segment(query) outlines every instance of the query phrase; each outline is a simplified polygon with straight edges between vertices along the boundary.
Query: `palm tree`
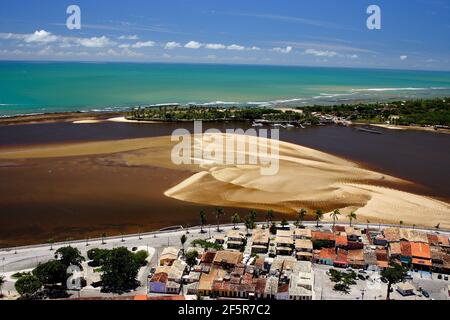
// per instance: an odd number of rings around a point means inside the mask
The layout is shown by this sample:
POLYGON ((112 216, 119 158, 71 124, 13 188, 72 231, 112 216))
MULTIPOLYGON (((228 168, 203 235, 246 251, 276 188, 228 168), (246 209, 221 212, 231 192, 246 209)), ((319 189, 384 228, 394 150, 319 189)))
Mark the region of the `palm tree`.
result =
POLYGON ((367 224, 367 229, 366 227, 367 233, 368 235, 369 228, 370 220, 366 220, 367 224))
POLYGON ((187 236, 184 234, 183 234, 180 239, 180 241, 182 245, 183 254, 184 256, 184 246, 187 240, 187 236))
POLYGON ((247 215, 245 218, 245 221, 244 221, 246 229, 246 233, 248 236, 249 232, 249 229, 254 229, 255 227, 255 223, 251 215, 247 215))
POLYGON ((274 215, 274 211, 271 209, 269 209, 266 214, 267 227, 268 226, 269 228, 269 222, 271 223, 273 221, 274 215))
POLYGON ((217 232, 218 232, 222 231, 220 229, 220 217, 224 215, 225 214, 223 209, 221 208, 216 208, 215 210, 215 214, 217 221, 217 232))
POLYGON ((352 222, 353 220, 357 220, 357 214, 355 212, 352 212, 346 216, 349 218, 350 223, 350 227, 352 226, 352 222))
POLYGON ((255 222, 256 222, 257 218, 257 214, 256 210, 251 210, 249 215, 251 219, 255 222))
POLYGON ((240 223, 241 222, 241 218, 239 214, 237 213, 235 213, 232 217, 232 219, 231 219, 234 226, 233 229, 236 230, 237 228, 236 229, 236 224, 240 223))
POLYGON ((321 209, 317 209, 315 213, 316 227, 319 228, 319 223, 322 219, 324 215, 323 211, 321 209))
POLYGON ((201 210, 200 213, 200 217, 201 231, 199 232, 204 233, 203 226, 204 228, 204 226, 207 222, 207 216, 205 212, 206 211, 201 210))
POLYGON ((6 283, 5 277, 1 275, 0 276, 0 297, 4 296, 3 295, 2 290, 3 285, 6 283))
POLYGON ((341 215, 341 214, 339 210, 340 209, 337 209, 335 210, 330 214, 333 219, 333 230, 334 230, 336 222, 337 219, 338 221, 338 216, 341 215))
POLYGON ((54 239, 50 238, 48 241, 48 242, 50 245, 50 251, 54 250, 53 249, 53 247, 54 239))
POLYGON ((298 212, 297 221, 297 225, 303 225, 303 222, 305 217, 307 213, 307 211, 303 208, 298 212))
POLYGON ((404 221, 402 220, 399 222, 400 226, 403 226, 404 225, 404 221))
POLYGON ((439 223, 435 226, 436 232, 437 233, 439 233, 440 225, 440 223, 439 223))

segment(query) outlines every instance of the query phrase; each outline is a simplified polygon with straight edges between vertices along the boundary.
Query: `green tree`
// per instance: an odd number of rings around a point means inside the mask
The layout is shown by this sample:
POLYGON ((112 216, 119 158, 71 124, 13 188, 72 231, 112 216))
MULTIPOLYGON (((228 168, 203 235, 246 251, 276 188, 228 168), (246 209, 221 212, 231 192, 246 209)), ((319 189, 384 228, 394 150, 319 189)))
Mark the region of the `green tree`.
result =
POLYGON ((319 228, 319 222, 323 219, 324 213, 321 209, 317 209, 315 213, 316 227, 319 228))
POLYGON ((105 292, 109 292, 122 293, 134 289, 138 286, 138 282, 136 279, 140 267, 136 261, 134 254, 124 247, 121 247, 110 250, 105 262, 102 267, 103 273, 101 277, 102 289, 105 292))
POLYGON ((43 285, 48 285, 48 286, 60 284, 65 287, 68 276, 67 271, 67 267, 61 261, 57 260, 51 260, 47 262, 39 265, 32 271, 32 275, 36 276, 43 285))
POLYGON ((253 221, 256 222, 257 220, 257 214, 256 210, 251 210, 250 212, 250 216, 253 221))
POLYGON ((407 274, 407 269, 402 266, 401 264, 395 263, 391 263, 390 266, 381 272, 381 276, 385 278, 388 281, 387 294, 386 300, 390 300, 390 296, 392 285, 403 281, 405 278, 407 274))
POLYGON ((217 222, 217 232, 218 232, 222 231, 220 229, 220 220, 221 216, 223 216, 225 214, 223 209, 221 208, 216 208, 215 210, 215 214, 217 222))
POLYGON ((337 209, 335 210, 330 214, 333 219, 333 230, 334 230, 336 222, 337 219, 338 221, 338 216, 341 215, 341 214, 339 210, 340 209, 337 209))
POLYGON ((182 243, 182 249, 184 255, 184 246, 187 240, 187 236, 184 234, 183 234, 180 239, 181 245, 182 243))
POLYGON ((247 234, 249 234, 249 230, 255 228, 255 223, 252 216, 251 215, 247 215, 245 218, 244 222, 246 229, 247 234))
POLYGON ((233 229, 235 230, 237 229, 236 226, 238 224, 241 222, 241 218, 239 214, 237 213, 235 213, 232 217, 232 219, 231 220, 234 226, 233 229))
POLYGON ((281 225, 284 229, 286 226, 289 226, 289 223, 286 218, 283 218, 282 223, 281 221, 281 225))
POLYGON ((81 267, 81 263, 86 260, 85 259, 81 254, 79 250, 70 246, 66 246, 68 247, 64 247, 57 249, 56 253, 60 260, 66 267, 66 268, 72 265, 76 266, 81 267))
POLYGON ((139 266, 143 267, 143 266, 147 265, 148 252, 144 250, 139 250, 141 251, 136 252, 134 257, 135 257, 136 262, 139 266))
POLYGON ((201 233, 205 233, 204 232, 203 228, 204 226, 207 222, 207 216, 205 212, 205 211, 201 210, 203 211, 200 211, 200 219, 201 229, 201 233))
POLYGON ((269 223, 272 223, 274 218, 274 211, 271 209, 269 209, 266 214, 267 227, 268 226, 269 228, 269 223))
POLYGON ((195 265, 196 263, 196 259, 197 259, 199 254, 198 253, 196 250, 191 250, 187 252, 186 257, 186 263, 191 267, 195 265))
POLYGON ((349 218, 350 226, 350 227, 352 226, 352 222, 353 220, 357 220, 357 214, 354 212, 352 212, 346 216, 349 218))
POLYGON ((298 212, 297 219, 297 226, 302 226, 307 213, 307 211, 303 208, 298 212))
POLYGON ((27 295, 32 295, 42 288, 42 283, 36 276, 32 275, 26 275, 22 277, 21 277, 16 281, 15 286, 16 291, 22 296, 27 295))

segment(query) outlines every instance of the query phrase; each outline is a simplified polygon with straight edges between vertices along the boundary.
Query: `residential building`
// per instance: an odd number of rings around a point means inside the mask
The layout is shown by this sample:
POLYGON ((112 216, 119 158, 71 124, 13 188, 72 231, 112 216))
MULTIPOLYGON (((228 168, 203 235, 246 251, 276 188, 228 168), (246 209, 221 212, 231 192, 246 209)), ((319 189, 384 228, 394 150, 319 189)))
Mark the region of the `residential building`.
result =
POLYGON ((296 256, 298 260, 303 260, 310 261, 312 260, 313 252, 313 244, 311 240, 301 239, 297 239, 296 238, 295 243, 296 256))
POLYGON ((258 228, 253 231, 252 238, 252 245, 251 250, 252 254, 264 254, 268 252, 268 247, 270 238, 268 229, 264 229, 258 228))
POLYGON ((226 268, 232 268, 234 267, 241 262, 243 258, 243 254, 240 252, 231 251, 227 250, 223 250, 221 251, 217 251, 214 258, 213 263, 214 265, 219 266, 226 268))
POLYGON ((166 247, 161 254, 160 259, 160 266, 168 266, 172 265, 173 262, 178 259, 178 256, 180 251, 178 248, 172 247, 166 247))
POLYGON ((430 247, 428 243, 418 242, 412 242, 411 245, 412 259, 412 263, 414 267, 415 268, 425 270, 430 270, 432 266, 431 258, 431 254, 430 247))
POLYGON ((294 231, 294 239, 297 240, 302 240, 300 239, 307 240, 312 238, 312 236, 311 229, 305 228, 296 228, 294 231))
POLYGON ((246 238, 244 232, 237 230, 230 230, 227 234, 227 238, 226 242, 227 246, 228 249, 241 250, 242 250, 245 244, 246 238))

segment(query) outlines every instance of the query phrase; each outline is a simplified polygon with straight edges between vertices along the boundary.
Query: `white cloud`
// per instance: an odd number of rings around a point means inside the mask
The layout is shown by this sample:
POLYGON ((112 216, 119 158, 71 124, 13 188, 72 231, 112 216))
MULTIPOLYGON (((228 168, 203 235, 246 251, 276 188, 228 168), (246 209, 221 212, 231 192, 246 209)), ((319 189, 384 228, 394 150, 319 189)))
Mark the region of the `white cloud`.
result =
POLYGON ((292 52, 293 49, 292 46, 288 46, 285 48, 276 47, 272 49, 273 51, 281 53, 287 53, 285 54, 292 52))
POLYGON ((210 60, 214 60, 218 58, 217 57, 216 55, 208 55, 206 58, 210 60))
POLYGON ((262 49, 256 46, 253 46, 251 47, 247 50, 258 51, 262 49))
POLYGON ((82 46, 90 48, 102 48, 116 44, 113 42, 108 38, 104 36, 101 37, 84 38, 80 38, 76 40, 82 46))
POLYGON ((400 60, 404 61, 405 60, 409 57, 406 55, 401 55, 400 58, 400 60))
POLYGON ((334 51, 324 50, 322 50, 308 49, 304 51, 304 53, 309 55, 313 55, 317 57, 335 57, 337 54, 338 53, 334 51))
POLYGON ((353 59, 357 59, 360 57, 356 54, 352 54, 354 55, 349 55, 348 58, 353 59))
POLYGON ((227 49, 230 50, 240 51, 245 50, 245 47, 238 45, 235 44, 228 46, 227 49))
POLYGON ((169 50, 181 47, 181 44, 177 42, 168 42, 166 43, 164 48, 168 50, 169 50))
POLYGON ((25 35, 23 40, 28 43, 35 42, 47 43, 54 42, 58 40, 58 37, 56 36, 51 33, 44 30, 39 30, 41 31, 35 31, 33 34, 25 35))
POLYGON ((123 35, 118 38, 121 40, 137 40, 140 38, 136 35, 123 35))
POLYGON ((198 49, 203 45, 200 43, 195 41, 191 41, 187 43, 184 47, 190 49, 198 49))
POLYGON ((209 43, 211 44, 207 44, 206 43, 205 48, 214 50, 218 50, 225 49, 226 47, 225 45, 216 43, 209 43))
POLYGON ((144 42, 138 42, 132 45, 131 47, 134 48, 138 48, 151 47, 155 46, 155 42, 151 41, 148 41, 144 42))
POLYGON ((118 47, 123 49, 128 48, 131 46, 128 44, 122 44, 118 46, 118 47))

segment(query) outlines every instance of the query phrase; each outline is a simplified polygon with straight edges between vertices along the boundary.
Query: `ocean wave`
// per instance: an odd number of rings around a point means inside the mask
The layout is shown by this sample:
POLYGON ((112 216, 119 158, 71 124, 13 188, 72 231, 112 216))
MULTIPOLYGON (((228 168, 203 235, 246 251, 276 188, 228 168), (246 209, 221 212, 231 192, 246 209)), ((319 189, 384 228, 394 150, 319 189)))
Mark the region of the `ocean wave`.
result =
POLYGON ((419 87, 405 87, 403 88, 375 88, 355 89, 351 89, 352 92, 376 92, 395 91, 415 91, 434 90, 446 90, 450 89, 449 87, 431 87, 427 88, 419 87))

